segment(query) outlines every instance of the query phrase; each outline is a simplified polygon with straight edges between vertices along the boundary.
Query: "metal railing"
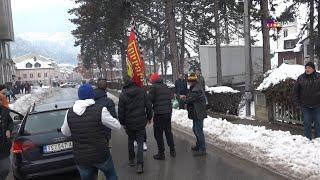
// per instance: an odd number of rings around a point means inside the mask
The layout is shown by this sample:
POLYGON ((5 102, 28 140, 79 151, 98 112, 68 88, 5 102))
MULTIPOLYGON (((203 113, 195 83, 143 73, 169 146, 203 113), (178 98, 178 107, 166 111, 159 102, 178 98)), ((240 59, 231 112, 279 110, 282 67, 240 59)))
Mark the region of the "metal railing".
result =
POLYGON ((292 105, 286 105, 279 103, 273 103, 273 108, 274 120, 277 121, 288 123, 297 124, 303 124, 302 116, 301 116, 302 114, 300 109, 298 109, 292 105))

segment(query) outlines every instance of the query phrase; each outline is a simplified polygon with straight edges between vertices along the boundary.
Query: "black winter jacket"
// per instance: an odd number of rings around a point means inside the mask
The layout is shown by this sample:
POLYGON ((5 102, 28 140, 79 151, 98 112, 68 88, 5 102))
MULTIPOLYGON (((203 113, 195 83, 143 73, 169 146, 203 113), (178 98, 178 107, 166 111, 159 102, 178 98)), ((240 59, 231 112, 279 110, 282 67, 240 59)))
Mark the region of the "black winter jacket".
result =
POLYGON ((149 98, 151 102, 153 105, 153 110, 155 115, 171 114, 172 112, 172 101, 171 103, 172 98, 172 94, 170 90, 167 86, 167 85, 163 83, 163 80, 158 80, 152 85, 149 91, 149 98))
POLYGON ((192 86, 191 85, 190 90, 186 100, 187 105, 188 115, 189 119, 196 120, 202 120, 206 118, 207 118, 206 105, 205 95, 201 85, 199 82, 197 82, 192 86))
POLYGON ((320 105, 320 74, 316 72, 314 74, 310 75, 305 74, 300 75, 294 87, 293 100, 296 105, 303 107, 319 107, 320 105))
POLYGON ((148 98, 146 93, 143 89, 138 87, 134 82, 131 82, 124 86, 119 98, 118 111, 119 120, 121 124, 122 125, 126 126, 127 129, 132 130, 142 130, 146 127, 147 123, 148 120, 149 122, 152 118, 153 113, 152 109, 152 105, 148 98))
POLYGON ((9 109, 6 108, 2 106, 0 106, 0 160, 4 158, 9 157, 10 154, 11 142, 6 136, 6 132, 8 129, 11 133, 13 129, 13 121, 10 115, 9 114, 9 109))
POLYGON ((70 130, 73 143, 73 151, 74 157, 76 164, 81 165, 90 166, 94 164, 104 163, 109 157, 110 153, 107 147, 108 140, 107 139, 107 134, 106 127, 102 124, 101 115, 103 107, 95 103, 94 105, 87 107, 85 112, 80 116, 74 113, 71 107, 68 112, 67 119, 70 130))

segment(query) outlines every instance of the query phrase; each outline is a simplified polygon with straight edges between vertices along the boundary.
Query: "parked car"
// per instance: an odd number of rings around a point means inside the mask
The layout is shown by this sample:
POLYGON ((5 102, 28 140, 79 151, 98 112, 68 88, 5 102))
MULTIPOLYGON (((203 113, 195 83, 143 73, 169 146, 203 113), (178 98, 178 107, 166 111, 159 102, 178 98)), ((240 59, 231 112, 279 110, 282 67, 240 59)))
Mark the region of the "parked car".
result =
POLYGON ((72 82, 67 82, 69 83, 61 84, 60 87, 63 88, 74 88, 78 85, 77 84, 72 82))
POLYGON ((12 145, 12 167, 13 175, 15 180, 35 178, 45 176, 63 173, 76 170, 75 162, 74 162, 72 150, 73 145, 70 137, 64 137, 60 128, 62 125, 68 108, 60 108, 56 103, 54 106, 43 108, 35 108, 36 110, 29 113, 25 116, 17 133, 12 145))

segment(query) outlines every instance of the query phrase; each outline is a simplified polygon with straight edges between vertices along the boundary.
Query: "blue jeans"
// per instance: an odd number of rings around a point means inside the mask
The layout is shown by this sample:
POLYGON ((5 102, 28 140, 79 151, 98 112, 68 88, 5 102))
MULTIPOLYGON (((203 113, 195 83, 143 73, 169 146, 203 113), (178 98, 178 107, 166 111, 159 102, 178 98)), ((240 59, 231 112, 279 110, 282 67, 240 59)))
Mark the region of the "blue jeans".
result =
POLYGON ((304 129, 304 133, 307 138, 311 140, 312 138, 312 123, 314 123, 315 133, 315 138, 316 138, 320 137, 320 107, 313 108, 309 108, 303 107, 302 109, 303 119, 304 129))
POLYGON ((5 180, 8 175, 10 171, 10 161, 9 157, 7 157, 5 158, 0 160, 0 180, 5 180))
POLYGON ((106 179, 109 180, 117 180, 117 177, 116 172, 112 158, 111 154, 108 159, 103 163, 99 164, 95 164, 91 166, 83 166, 77 165, 81 178, 81 180, 94 180, 97 170, 101 170, 104 174, 106 179))
POLYGON ((203 130, 203 126, 204 120, 193 120, 193 131, 196 137, 196 146, 197 150, 201 151, 205 151, 206 150, 205 139, 205 138, 203 130))

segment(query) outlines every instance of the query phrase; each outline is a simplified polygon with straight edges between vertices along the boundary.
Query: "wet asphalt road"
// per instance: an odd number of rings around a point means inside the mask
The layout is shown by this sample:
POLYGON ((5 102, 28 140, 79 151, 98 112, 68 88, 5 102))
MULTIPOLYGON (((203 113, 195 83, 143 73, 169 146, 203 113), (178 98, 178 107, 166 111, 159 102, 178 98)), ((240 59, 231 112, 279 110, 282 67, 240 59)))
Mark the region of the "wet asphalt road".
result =
MULTIPOLYGON (((177 153, 177 158, 171 158, 168 152, 166 152, 166 161, 155 161, 152 157, 155 152, 156 154, 156 144, 153 137, 152 126, 148 125, 148 151, 144 153, 145 167, 145 173, 141 175, 137 175, 134 168, 128 166, 127 137, 123 129, 119 131, 113 131, 112 138, 112 153, 117 172, 120 180, 280 180, 284 178, 264 169, 259 167, 252 163, 229 154, 223 151, 219 150, 212 146, 208 145, 208 155, 205 157, 194 158, 191 153, 190 147, 195 138, 180 132, 174 131, 174 137, 177 153)), ((63 100, 67 101, 76 99, 77 95, 77 89, 56 89, 54 92, 52 97, 45 101, 47 103, 52 103, 58 100, 63 100)), ((65 174, 41 178, 38 180, 76 180, 80 179, 78 173, 69 173, 65 174)), ((9 180, 13 180, 12 176, 6 179, 9 180)), ((100 174, 99 180, 103 179, 100 174)))

